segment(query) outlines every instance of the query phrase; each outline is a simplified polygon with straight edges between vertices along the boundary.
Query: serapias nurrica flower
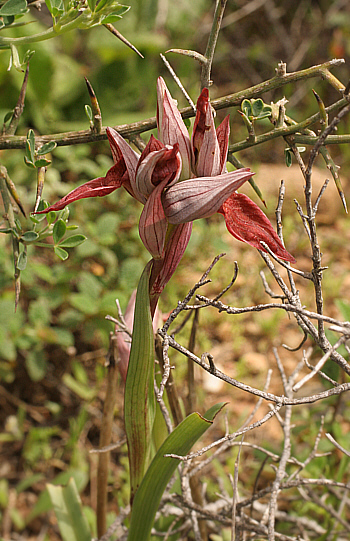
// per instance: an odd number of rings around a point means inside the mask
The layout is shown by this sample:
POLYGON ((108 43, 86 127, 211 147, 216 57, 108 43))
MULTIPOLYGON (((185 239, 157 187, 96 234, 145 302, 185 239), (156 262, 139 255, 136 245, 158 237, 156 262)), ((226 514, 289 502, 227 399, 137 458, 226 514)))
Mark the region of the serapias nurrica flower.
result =
POLYGON ((261 242, 265 243, 276 256, 284 261, 295 262, 294 258, 287 252, 266 216, 246 195, 235 191, 254 174, 249 168, 227 172, 226 165, 229 137, 229 117, 225 118, 216 130, 207 88, 203 90, 197 101, 197 111, 191 140, 181 116, 162 78, 158 78, 157 85, 157 119, 159 140, 152 136, 141 155, 137 154, 116 130, 107 127, 107 134, 113 156, 114 164, 104 177, 92 180, 75 189, 55 204, 40 212, 61 211, 67 204, 86 197, 104 196, 121 187, 144 205, 139 224, 140 238, 154 260, 150 283, 151 307, 153 314, 161 292, 177 267, 189 242, 193 220, 210 216, 217 212, 224 216, 228 231, 237 239, 247 243, 256 248, 266 251, 261 242))

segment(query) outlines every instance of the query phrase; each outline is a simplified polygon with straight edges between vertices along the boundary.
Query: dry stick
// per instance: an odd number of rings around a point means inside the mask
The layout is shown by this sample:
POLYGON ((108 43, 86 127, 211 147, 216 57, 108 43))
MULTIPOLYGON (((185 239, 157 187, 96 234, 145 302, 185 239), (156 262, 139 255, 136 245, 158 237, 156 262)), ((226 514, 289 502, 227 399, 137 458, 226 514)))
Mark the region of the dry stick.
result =
POLYGON ((206 62, 202 64, 201 75, 201 90, 206 87, 208 89, 211 84, 210 77, 212 64, 216 45, 220 30, 222 20, 227 1, 228 0, 216 0, 216 5, 214 17, 213 22, 206 49, 205 54, 206 62))
POLYGON ((105 23, 107 24, 102 25, 107 28, 111 33, 119 39, 125 44, 132 50, 138 54, 141 58, 145 57, 138 51, 136 47, 129 42, 118 30, 116 30, 114 26, 110 23, 105 23))
MULTIPOLYGON (((121 509, 119 512, 118 516, 102 537, 100 537, 98 541, 110 541, 111 536, 116 532, 119 528, 124 530, 125 533, 126 529, 122 524, 125 519, 130 513, 130 506, 128 505, 125 509, 121 509)), ((121 541, 120 537, 118 541, 121 541)))
MULTIPOLYGON (((313 403, 331 396, 337 395, 350 390, 350 383, 343 383, 334 388, 312 395, 299 398, 288 398, 284 396, 278 396, 271 393, 265 392, 243 383, 228 376, 216 368, 214 364, 208 364, 202 359, 187 350, 181 345, 175 341, 172 337, 168 336, 169 340, 169 345, 187 357, 191 358, 194 362, 200 366, 205 370, 216 377, 243 391, 247 392, 256 396, 262 397, 264 400, 273 402, 280 406, 281 405, 297 405, 313 403)), ((158 329, 158 334, 163 337, 167 336, 162 329, 158 329)), ((236 436, 241 435, 236 433, 236 436)))
MULTIPOLYGON (((185 501, 189 503, 194 503, 199 506, 197 502, 192 501, 192 492, 190 486, 188 474, 189 469, 189 465, 186 465, 183 469, 181 476, 181 484, 182 494, 185 501)), ((191 520, 195 539, 195 541, 202 541, 202 537, 201 532, 199 525, 197 514, 193 508, 190 513, 191 520)))
MULTIPOLYGON (((187 371, 188 377, 187 379, 188 389, 186 413, 188 415, 196 410, 196 393, 195 388, 194 363, 188 358, 187 365, 188 369, 187 371)), ((202 488, 199 477, 194 475, 189 478, 189 484, 193 501, 202 506, 204 505, 202 490, 202 488)), ((188 347, 190 351, 194 352, 197 328, 198 328, 199 313, 197 310, 194 315, 188 347)), ((202 520, 198 520, 198 525, 202 539, 207 539, 208 535, 207 531, 206 522, 202 520)))
POLYGON ((7 128, 4 124, 3 131, 3 135, 14 135, 17 129, 19 121, 24 109, 24 105, 29 73, 29 62, 28 62, 24 78, 17 103, 12 116, 9 126, 7 128))
POLYGON ((162 414, 169 434, 173 431, 173 427, 169 412, 168 411, 159 389, 158 388, 155 379, 154 384, 154 389, 157 401, 159 405, 162 414))
POLYGON ((301 379, 298 383, 293 386, 293 391, 295 392, 299 390, 302 386, 316 375, 324 365, 330 357, 333 352, 337 350, 337 348, 345 342, 347 338, 345 336, 341 336, 338 340, 322 357, 312 369, 312 371, 301 379))
MULTIPOLYGON (((163 373, 161 385, 165 385, 170 408, 175 426, 177 426, 183 419, 179 398, 176 385, 172 375, 168 353, 168 340, 166 337, 162 346, 160 338, 157 334, 156 336, 155 341, 155 347, 156 355, 163 373)), ((162 397, 161 388, 156 395, 158 400, 158 396, 162 397)))
MULTIPOLYGON (((282 87, 292 82, 315 77, 328 78, 329 73, 328 69, 345 63, 343 59, 335 59, 323 64, 292 73, 288 73, 282 77, 278 75, 268 80, 249 88, 227 96, 211 101, 212 107, 217 110, 240 105, 243 99, 255 98, 266 92, 282 87)), ((85 130, 38 136, 36 138, 36 143, 40 146, 47 142, 55 141, 58 146, 63 146, 107 140, 106 128, 102 128, 101 134, 95 134, 90 130, 85 130)), ((321 116, 319 112, 302 122, 286 128, 280 128, 257 137, 256 145, 277 137, 292 134, 312 125, 320 120, 321 116)), ((119 125, 114 127, 122 136, 127 138, 134 134, 142 133, 156 128, 156 118, 152 117, 135 123, 119 125)), ((0 149, 24 149, 26 145, 26 136, 1 136, 0 141, 0 149)), ((328 113, 337 111, 347 103, 347 98, 343 98, 325 109, 328 113)), ((244 142, 230 146, 230 152, 235 152, 254 145, 244 142)), ((184 118, 190 118, 194 116, 194 110, 190 107, 179 110, 184 118)), ((338 85, 344 86, 336 80, 338 85)), ((336 82, 332 85, 336 87, 336 82)))
MULTIPOLYGON (((331 123, 327 126, 319 137, 311 152, 306 170, 302 170, 305 180, 305 189, 304 189, 308 223, 310 232, 312 253, 313 269, 313 279, 315 291, 315 298, 317 310, 319 314, 323 313, 322 276, 321 257, 321 253, 317 238, 314 209, 311 198, 312 194, 312 189, 311 178, 313 165, 317 156, 321 148, 324 144, 328 135, 334 130, 342 118, 350 112, 350 104, 347 104, 334 118, 331 123)), ((318 343, 323 350, 328 342, 325 333, 324 325, 323 321, 318 321, 318 343)), ((299 151, 293 149, 294 154, 298 155, 299 151)))
MULTIPOLYGON (((275 541, 275 515, 277 508, 277 500, 282 480, 286 473, 286 467, 291 455, 291 426, 292 406, 288 405, 285 409, 285 415, 283 425, 284 440, 282 453, 280 459, 275 479, 272 486, 272 490, 269 503, 268 528, 268 537, 269 541, 275 541)), ((291 378, 287 379, 283 366, 281 362, 276 348, 272 349, 280 372, 283 385, 286 396, 290 398, 292 383, 291 378)))
MULTIPOLYGON (((117 348, 116 336, 111 333, 110 340, 110 347, 107 359, 108 364, 107 367, 107 386, 102 419, 99 446, 103 448, 109 445, 111 441, 112 430, 117 393, 116 392, 118 375, 117 362, 118 353, 117 348)), ((110 451, 99 454, 97 477, 97 529, 98 537, 102 536, 106 533, 108 475, 109 467, 110 451)))
POLYGON ((265 423, 277 413, 281 409, 282 405, 280 402, 275 407, 270 410, 263 418, 256 422, 246 427, 231 434, 229 434, 196 452, 189 453, 188 455, 184 456, 170 453, 163 456, 174 458, 186 462, 202 455, 211 449, 229 440, 235 439, 240 436, 244 435, 245 433, 263 425, 265 423))
POLYGON ((306 468, 306 467, 316 456, 319 443, 321 439, 323 430, 324 422, 324 416, 322 416, 321 419, 320 427, 317 435, 315 441, 313 448, 310 454, 300 466, 290 475, 288 480, 290 481, 296 477, 298 477, 301 471, 306 468))
POLYGON ((165 65, 176 83, 185 97, 187 101, 192 108, 195 114, 196 114, 196 106, 189 95, 178 76, 176 74, 174 70, 166 58, 163 54, 160 54, 160 56, 165 65))
MULTIPOLYGON (((189 358, 187 363, 188 373, 188 382, 187 380, 188 388, 187 403, 186 414, 188 415, 193 412, 196 408, 196 394, 195 387, 194 368, 194 364, 189 358)), ((199 312, 195 310, 191 330, 188 347, 188 350, 194 352, 195 347, 196 333, 198 328, 199 312)))
MULTIPOLYGON (((322 343, 318 341, 318 332, 309 319, 321 320, 333 324, 338 324, 327 316, 313 312, 307 310, 298 305, 289 304, 285 303, 281 304, 277 303, 268 303, 249 307, 237 308, 224 305, 221 301, 215 301, 201 295, 197 295, 197 299, 205 304, 197 306, 195 304, 182 309, 198 309, 203 308, 209 305, 219 309, 219 312, 224 311, 229 314, 235 315, 244 313, 264 311, 273 308, 278 308, 294 314, 300 327, 311 335, 318 345, 326 352, 333 347, 327 339, 322 343), (297 316, 300 316, 299 320, 297 316)), ((260 252, 262 257, 268 265, 278 283, 283 289, 283 291, 291 302, 295 300, 285 286, 267 254, 260 252)), ((346 373, 350 375, 350 367, 343 357, 337 352, 333 352, 331 358, 341 366, 346 373)))
POLYGON ((238 484, 239 464, 244 437, 243 435, 241 440, 234 468, 234 477, 229 473, 229 477, 233 491, 232 506, 232 512, 231 541, 235 541, 236 537, 236 528, 235 530, 236 522, 236 504, 238 500, 238 484))
POLYGON ((347 456, 350 457, 350 452, 340 445, 333 437, 330 433, 326 433, 326 436, 330 442, 334 445, 342 452, 347 456))

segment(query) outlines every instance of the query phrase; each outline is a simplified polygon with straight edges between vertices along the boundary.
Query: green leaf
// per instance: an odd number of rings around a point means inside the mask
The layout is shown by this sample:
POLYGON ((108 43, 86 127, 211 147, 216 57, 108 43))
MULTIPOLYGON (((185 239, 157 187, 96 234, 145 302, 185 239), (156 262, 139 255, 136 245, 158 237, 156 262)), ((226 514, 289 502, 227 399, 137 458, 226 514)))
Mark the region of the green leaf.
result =
POLYGON ((96 0, 88 0, 88 5, 91 11, 94 12, 96 5, 96 0))
POLYGON ((31 128, 28 132, 27 136, 27 140, 30 146, 31 157, 32 161, 34 161, 35 145, 35 134, 33 130, 31 128))
POLYGON ((337 306, 340 311, 342 316, 346 321, 350 321, 350 304, 348 301, 337 299, 335 302, 337 306))
POLYGON ((204 433, 211 425, 215 417, 225 404, 221 403, 209 409, 203 417, 197 413, 193 413, 181 422, 167 438, 159 449, 151 463, 135 496, 130 519, 130 525, 128 537, 128 541, 148 541, 156 512, 157 512, 162 495, 166 487, 177 467, 179 463, 177 459, 169 457, 165 457, 166 454, 174 454, 182 456, 186 455, 194 444, 204 433))
POLYGON ((36 168, 45 167, 49 166, 51 163, 51 161, 43 158, 42 158, 35 161, 34 164, 36 168))
POLYGON ((41 156, 51 152, 57 147, 57 143, 55 141, 51 141, 47 143, 46 143, 40 147, 37 151, 37 156, 41 156))
POLYGON ((0 12, 0 16, 13 16, 21 14, 26 12, 27 10, 27 4, 26 0, 9 0, 1 7, 0 12))
POLYGON ((289 148, 288 148, 284 150, 285 156, 285 162, 287 167, 290 167, 292 164, 292 157, 293 155, 289 148))
POLYGON ((66 232, 66 226, 65 222, 62 219, 58 219, 54 225, 53 230, 53 240, 55 245, 57 245, 65 234, 66 232))
POLYGON ((27 231, 22 235, 21 240, 29 243, 34 241, 38 239, 39 235, 39 234, 34 231, 27 231))
POLYGON ((150 461, 150 455, 152 436, 152 431, 155 415, 154 376, 154 361, 155 357, 154 346, 154 339, 150 309, 149 290, 149 279, 152 266, 152 262, 148 262, 142 274, 139 283, 136 296, 134 322, 129 363, 125 388, 124 410, 125 426, 127 439, 130 470, 130 487, 132 500, 141 482, 150 461))
POLYGON ((84 384, 76 380, 71 374, 65 373, 62 378, 63 383, 72 391, 85 401, 91 401, 96 395, 96 389, 89 386, 89 384, 84 384))
POLYGON ((28 156, 24 156, 24 161, 26 165, 32 168, 35 168, 34 162, 33 162, 26 157, 28 156))
POLYGON ((19 255, 16 266, 18 270, 25 270, 27 263, 27 255, 26 251, 22 251, 19 255))
POLYGON ((89 122, 93 122, 93 116, 91 106, 87 105, 85 105, 85 112, 87 117, 89 121, 89 122))
POLYGON ((50 484, 47 485, 48 492, 55 512, 63 541, 91 541, 91 536, 86 518, 83 513, 81 501, 73 478, 71 478, 66 487, 57 486, 50 484))
POLYGON ((41 351, 32 351, 27 354, 25 363, 28 374, 32 381, 40 381, 45 375, 47 371, 47 360, 45 354, 41 351))
POLYGON ((75 235, 73 235, 64 240, 60 243, 60 247, 71 248, 78 246, 83 243, 86 239, 87 237, 83 235, 79 234, 75 235))
POLYGON ((252 110, 250 101, 246 99, 245 98, 242 102, 241 107, 242 112, 249 118, 251 115, 252 117, 252 110))
POLYGON ((112 23, 114 22, 121 19, 122 17, 116 13, 112 13, 108 15, 107 16, 102 18, 103 25, 104 24, 112 23))
POLYGON ((9 26, 14 22, 15 18, 14 16, 2 16, 0 20, 0 29, 6 26, 9 26))
POLYGON ((55 254, 63 261, 64 261, 68 258, 69 254, 63 249, 57 246, 54 249, 55 254))
POLYGON ((262 111, 264 107, 264 103, 261 98, 255 100, 253 99, 251 100, 252 108, 252 116, 257 118, 260 114, 262 111))
POLYGON ((56 213, 55 211, 51 211, 47 213, 46 216, 48 224, 50 225, 55 222, 56 218, 56 213))
POLYGON ((67 222, 69 217, 69 208, 68 206, 63 209, 59 211, 58 212, 57 216, 58 218, 63 220, 63 221, 67 222))
POLYGON ((23 58, 23 60, 22 64, 27 64, 35 53, 35 51, 27 50, 23 58))
POLYGON ((3 122, 6 123, 12 118, 13 114, 14 110, 10 111, 5 114, 3 122))
POLYGON ((95 11, 96 13, 102 10, 106 5, 109 1, 110 0, 100 0, 95 9, 95 11))
POLYGON ((45 0, 45 2, 47 6, 49 11, 53 17, 57 17, 64 13, 64 5, 62 0, 45 0))

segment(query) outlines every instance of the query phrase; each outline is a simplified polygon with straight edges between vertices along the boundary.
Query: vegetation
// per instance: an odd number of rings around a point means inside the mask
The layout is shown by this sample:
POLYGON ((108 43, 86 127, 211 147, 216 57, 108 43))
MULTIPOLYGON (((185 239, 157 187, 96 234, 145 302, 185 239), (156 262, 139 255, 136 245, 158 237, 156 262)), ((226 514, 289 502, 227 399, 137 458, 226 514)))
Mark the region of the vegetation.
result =
POLYGON ((129 8, 112 1, 79 3, 0 1, 0 116, 5 120, 0 141, 2 212, 0 243, 0 414, 1 422, 0 529, 3 540, 28 539, 161 539, 316 539, 347 539, 350 526, 348 503, 349 420, 348 409, 349 371, 349 220, 346 213, 349 104, 347 74, 349 8, 336 2, 253 2, 216 3, 200 0, 193 3, 138 0, 129 8), (106 139, 106 126, 114 126, 140 153, 155 130, 156 78, 163 76, 191 132, 195 115, 159 54, 172 49, 165 57, 195 103, 201 89, 209 85, 217 126, 230 112, 231 133, 227 169, 248 167, 257 174, 240 189, 263 209, 297 263, 278 263, 264 244, 259 251, 230 237, 219 213, 194 223, 191 239, 177 270, 160 296, 156 340, 152 340, 146 265, 150 257, 137 235, 141 204, 122 189, 105 197, 84 199, 56 212, 37 214, 81 184, 104 175, 114 165, 106 139), (130 371, 144 389, 135 397, 129 374, 126 389, 118 363, 122 352, 118 334, 130 342, 126 309, 131 293, 140 283, 130 371), (154 418, 145 434, 141 471, 130 459, 136 411, 154 418), (153 396, 153 368, 157 387, 153 396))

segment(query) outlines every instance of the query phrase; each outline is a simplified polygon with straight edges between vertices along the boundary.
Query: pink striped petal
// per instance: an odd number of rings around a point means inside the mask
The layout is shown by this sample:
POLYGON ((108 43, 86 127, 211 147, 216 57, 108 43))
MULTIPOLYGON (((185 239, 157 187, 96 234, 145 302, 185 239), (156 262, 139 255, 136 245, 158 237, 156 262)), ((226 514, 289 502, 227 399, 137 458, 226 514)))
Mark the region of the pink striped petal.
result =
POLYGON ((168 226, 168 222, 165 216, 161 200, 161 195, 163 190, 167 183, 167 179, 153 190, 145 204, 139 222, 139 234, 144 245, 154 259, 159 259, 163 257, 165 240, 168 226))
POLYGON ((151 311, 153 314, 161 293, 175 271, 184 253, 190 239, 192 228, 192 222, 173 227, 172 237, 168 240, 163 259, 155 260, 152 270, 150 281, 151 311))
POLYGON ((61 210, 71 203, 84 198, 97 197, 102 197, 111 193, 123 185, 123 180, 125 177, 125 165, 121 159, 117 164, 116 164, 107 172, 106 176, 91 180, 73 190, 56 203, 42 211, 35 213, 40 214, 47 213, 51 211, 57 211, 61 210))
POLYGON ((106 131, 114 160, 116 162, 123 158, 128 174, 128 178, 125 184, 125 188, 133 197, 142 202, 141 194, 138 191, 135 182, 137 165, 140 157, 117 131, 108 127, 106 131))
POLYGON ((221 174, 226 172, 226 165, 228 149, 229 141, 230 127, 229 120, 229 116, 228 114, 218 127, 216 131, 217 138, 220 150, 220 160, 221 174))
POLYGON ((221 160, 220 149, 216 133, 214 119, 209 101, 209 93, 207 88, 204 88, 197 102, 197 110, 192 137, 192 144, 194 151, 195 164, 194 165, 195 172, 198 177, 211 176, 218 176, 221 172, 221 160))
POLYGON ((163 186, 170 186, 178 180, 181 170, 181 158, 178 149, 177 143, 174 147, 168 146, 163 146, 158 150, 148 153, 143 159, 141 156, 136 175, 136 185, 139 192, 144 199, 144 204, 156 186, 162 183, 163 186), (164 184, 165 179, 167 182, 164 184))
POLYGON ((157 81, 157 121, 159 138, 164 144, 173 146, 178 142, 182 163, 182 171, 180 176, 181 180, 191 178, 192 151, 188 131, 183 121, 175 101, 172 97, 163 79, 160 76, 157 81))
POLYGON ((162 199, 164 211, 169 223, 178 224, 188 222, 197 219, 209 217, 216 212, 235 190, 236 190, 254 174, 250 169, 241 169, 213 177, 202 177, 180 182, 163 192, 162 199))
POLYGON ((230 233, 237 239, 265 252, 267 250, 261 245, 261 241, 265 242, 275 256, 283 260, 295 263, 295 259, 284 247, 281 241, 272 226, 269 220, 256 204, 243 194, 233 193, 223 204, 218 212, 224 215, 227 228, 230 233))

